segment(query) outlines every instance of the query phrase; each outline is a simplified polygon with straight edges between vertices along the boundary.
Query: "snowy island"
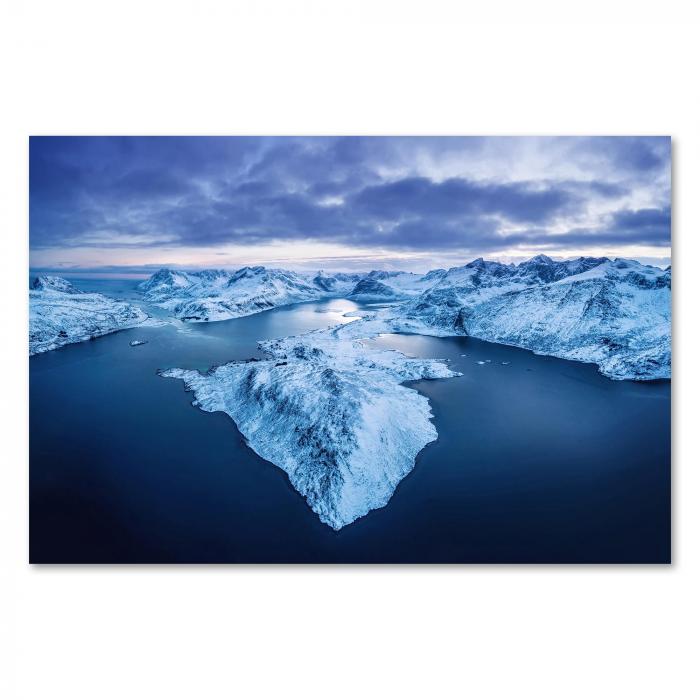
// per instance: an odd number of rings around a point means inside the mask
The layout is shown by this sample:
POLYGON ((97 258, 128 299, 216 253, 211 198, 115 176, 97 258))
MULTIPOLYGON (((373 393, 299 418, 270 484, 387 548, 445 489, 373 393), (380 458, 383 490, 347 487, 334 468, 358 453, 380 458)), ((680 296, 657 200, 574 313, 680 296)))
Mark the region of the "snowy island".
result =
POLYGON ((194 405, 207 412, 222 411, 230 415, 254 452, 284 470, 293 485, 323 522, 337 530, 373 510, 386 505, 400 480, 412 470, 418 452, 437 437, 428 399, 402 383, 423 378, 432 379, 457 376, 443 361, 408 358, 400 352, 372 349, 357 340, 340 339, 333 329, 259 343, 268 358, 264 360, 233 362, 214 368, 204 375, 196 370, 171 369, 160 372, 161 376, 182 379, 195 397, 194 405))

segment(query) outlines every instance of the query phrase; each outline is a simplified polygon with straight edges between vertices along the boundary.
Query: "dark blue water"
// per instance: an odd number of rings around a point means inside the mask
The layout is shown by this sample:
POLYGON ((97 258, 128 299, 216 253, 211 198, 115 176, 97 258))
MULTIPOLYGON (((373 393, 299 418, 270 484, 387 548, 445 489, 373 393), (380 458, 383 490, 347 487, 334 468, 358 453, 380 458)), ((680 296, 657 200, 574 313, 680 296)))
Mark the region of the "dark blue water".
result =
MULTIPOLYGON (((227 360, 258 356, 256 341, 335 324, 357 304, 336 300, 281 309, 233 321, 188 326, 186 334, 171 326, 124 331, 30 359, 30 558, 32 562, 665 562, 670 560, 670 383, 611 382, 598 374, 593 366, 536 356, 525 351, 463 338, 439 339, 416 336, 386 336, 373 342, 419 356, 448 358, 465 376, 456 379, 417 382, 412 385, 431 399, 439 438, 419 455, 415 469, 399 486, 389 504, 336 533, 322 524, 290 485, 285 474, 247 449, 233 422, 225 414, 209 414, 192 407, 181 382, 157 377, 156 369, 172 366, 204 369, 227 360), (127 343, 136 337, 149 343, 132 349, 127 343)), ((92 280, 75 284, 118 296, 132 295, 134 282, 92 280)))

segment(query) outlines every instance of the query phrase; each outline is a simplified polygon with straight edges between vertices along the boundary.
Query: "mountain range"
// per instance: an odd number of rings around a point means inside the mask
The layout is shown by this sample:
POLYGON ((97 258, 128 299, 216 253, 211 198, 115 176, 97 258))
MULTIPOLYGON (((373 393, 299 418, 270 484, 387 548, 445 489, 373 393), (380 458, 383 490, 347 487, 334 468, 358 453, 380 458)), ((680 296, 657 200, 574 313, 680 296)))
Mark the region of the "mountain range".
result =
POLYGON ((399 301, 413 297, 430 286, 430 277, 411 273, 378 271, 366 273, 328 273, 321 271, 311 274, 257 266, 242 268, 234 272, 211 270, 188 272, 164 268, 138 286, 144 294, 144 300, 167 310, 175 317, 184 321, 216 321, 248 315, 279 306, 334 297, 341 297, 365 301, 399 301))
POLYGON ((247 315, 279 306, 340 296, 358 301, 391 303, 391 307, 366 314, 360 323, 362 331, 404 332, 434 335, 464 335, 525 348, 543 354, 596 363, 605 375, 615 379, 657 379, 670 377, 671 349, 671 270, 648 266, 633 260, 586 256, 562 262, 540 255, 516 265, 478 259, 460 267, 433 270, 424 275, 392 271, 374 271, 367 273, 300 273, 262 267, 245 267, 232 273, 214 269, 191 273, 163 269, 139 286, 147 302, 160 306, 182 321, 213 321, 247 315))

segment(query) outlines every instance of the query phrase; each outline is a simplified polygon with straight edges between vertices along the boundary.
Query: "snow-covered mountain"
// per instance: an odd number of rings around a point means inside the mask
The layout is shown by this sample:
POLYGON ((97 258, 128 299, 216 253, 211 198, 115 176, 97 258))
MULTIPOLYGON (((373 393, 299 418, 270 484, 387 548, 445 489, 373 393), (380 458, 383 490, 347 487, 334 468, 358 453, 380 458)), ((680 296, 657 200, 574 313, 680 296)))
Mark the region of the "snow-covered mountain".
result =
POLYGON ((540 255, 517 265, 489 261, 479 258, 463 266, 453 268, 434 278, 435 282, 416 300, 415 307, 420 308, 439 307, 449 314, 451 307, 459 307, 511 291, 515 291, 556 281, 586 271, 607 261, 607 258, 578 258, 574 260, 557 262, 544 255, 540 255))
POLYGON ((461 309, 455 324, 469 336, 531 349, 539 353, 597 364, 603 374, 614 379, 649 379, 671 378, 671 273, 631 261, 618 259, 606 262, 579 274, 495 298, 489 302, 461 309))
POLYGON ((633 260, 598 258, 582 258, 558 263, 543 255, 518 265, 507 265, 477 260, 463 267, 451 269, 431 288, 412 301, 356 322, 378 331, 410 332, 431 335, 465 335, 493 342, 508 344, 563 358, 596 363, 603 374, 614 379, 646 379, 671 378, 671 271, 643 265, 633 260))
POLYGON ((456 376, 442 361, 409 358, 400 353, 370 348, 356 340, 340 339, 334 329, 260 343, 268 359, 228 363, 203 374, 194 370, 171 369, 160 372, 161 376, 182 379, 195 396, 195 405, 208 412, 222 411, 230 415, 254 452, 283 469, 296 489, 323 522, 337 530, 369 512, 386 505, 400 480, 412 470, 417 453, 437 436, 428 399, 401 383, 422 378, 444 378, 456 376))
POLYGON ((327 273, 324 271, 320 271, 311 277, 311 282, 320 290, 330 295, 345 296, 351 294, 355 287, 365 275, 365 273, 327 273))
POLYGON ((434 270, 423 276, 412 273, 389 271, 372 271, 361 278, 350 293, 349 298, 359 301, 396 301, 405 300, 417 296, 431 287, 445 274, 445 270, 434 270))
POLYGON ((68 281, 62 278, 49 276, 40 276, 35 279, 29 294, 29 343, 30 355, 46 352, 66 345, 142 324, 149 318, 141 309, 126 302, 114 300, 97 293, 84 293, 77 289, 68 281))
POLYGON ((356 281, 345 276, 330 276, 320 273, 312 278, 290 271, 257 266, 242 268, 233 273, 217 270, 207 270, 190 273, 165 269, 161 270, 139 286, 144 293, 144 300, 166 309, 175 317, 185 321, 217 321, 249 315, 275 307, 333 296, 344 296, 356 281))
POLYGON ((360 301, 401 301, 415 297, 435 283, 444 270, 435 271, 424 276, 403 272, 374 271, 367 273, 328 273, 321 271, 312 275, 257 266, 244 268, 232 273, 221 270, 206 270, 199 272, 191 272, 163 269, 138 286, 146 301, 168 310, 173 316, 185 321, 218 321, 248 315, 279 306, 334 297, 344 297, 360 301))

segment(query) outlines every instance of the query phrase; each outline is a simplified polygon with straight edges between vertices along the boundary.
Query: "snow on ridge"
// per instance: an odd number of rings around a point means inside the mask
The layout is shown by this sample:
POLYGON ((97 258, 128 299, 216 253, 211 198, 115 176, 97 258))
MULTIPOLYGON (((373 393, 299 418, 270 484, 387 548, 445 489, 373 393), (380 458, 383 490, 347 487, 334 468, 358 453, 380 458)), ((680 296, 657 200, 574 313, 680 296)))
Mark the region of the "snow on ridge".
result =
POLYGON ((82 294, 82 292, 66 279, 60 277, 47 275, 42 275, 35 278, 32 284, 32 289, 38 291, 47 291, 62 292, 68 294, 82 294))
POLYGON ((199 322, 224 320, 248 315, 279 306, 318 299, 329 294, 301 275, 293 272, 256 266, 242 268, 233 273, 220 270, 210 270, 188 273, 163 269, 139 286, 144 293, 144 300, 167 310, 179 320, 199 322))
POLYGON ((387 505, 398 483, 412 470, 418 453, 437 436, 428 399, 402 383, 412 380, 457 377, 442 361, 410 358, 399 352, 375 349, 356 339, 341 339, 333 329, 259 343, 266 355, 265 360, 233 362, 213 368, 207 373, 177 368, 160 371, 160 376, 182 379, 195 396, 193 404, 205 411, 222 411, 230 415, 254 452, 286 471, 292 484, 322 521, 337 531, 370 511, 387 505))
POLYGON ((402 272, 373 271, 367 274, 359 281, 348 297, 358 301, 402 301, 417 296, 434 284, 445 271, 440 270, 430 272, 425 275, 419 275, 414 273, 402 272))
POLYGON ((80 291, 68 281, 60 277, 40 276, 34 280, 29 293, 29 346, 30 356, 56 349, 68 344, 79 342, 120 330, 144 324, 149 320, 149 316, 138 307, 123 301, 118 301, 97 293, 88 293, 80 291))

